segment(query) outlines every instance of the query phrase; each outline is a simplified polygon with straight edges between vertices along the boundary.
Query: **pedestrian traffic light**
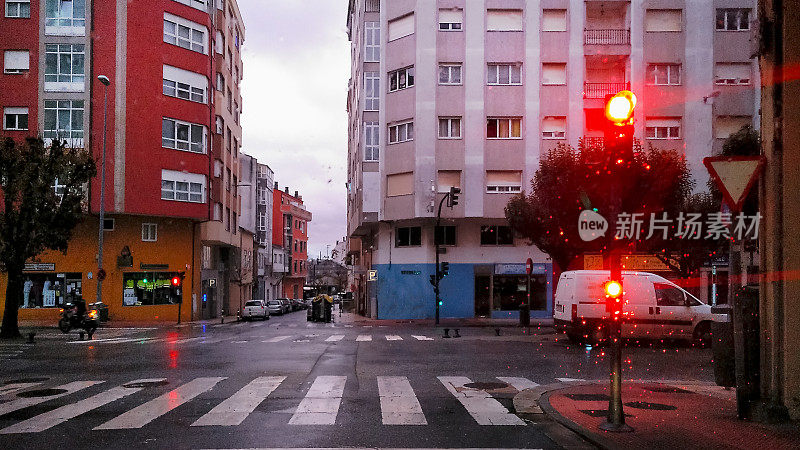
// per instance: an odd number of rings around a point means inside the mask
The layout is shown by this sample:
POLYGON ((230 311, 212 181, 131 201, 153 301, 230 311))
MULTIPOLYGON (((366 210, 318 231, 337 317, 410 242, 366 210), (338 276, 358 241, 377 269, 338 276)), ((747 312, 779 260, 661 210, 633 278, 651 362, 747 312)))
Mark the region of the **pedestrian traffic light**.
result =
POLYGON ((440 274, 442 278, 448 275, 449 271, 449 262, 442 262, 441 265, 440 274))
POLYGON ((606 298, 606 309, 611 315, 612 320, 617 320, 621 317, 622 309, 623 293, 622 284, 620 281, 610 280, 603 285, 606 298))
POLYGON ((637 101, 636 96, 630 91, 626 90, 606 97, 605 111, 604 142, 608 158, 612 165, 624 165, 632 160, 634 125, 634 111, 637 101))
POLYGON ((460 194, 461 190, 460 188, 456 187, 450 187, 450 188, 447 200, 447 206, 451 208, 454 206, 458 204, 458 200, 459 198, 458 194, 460 194))

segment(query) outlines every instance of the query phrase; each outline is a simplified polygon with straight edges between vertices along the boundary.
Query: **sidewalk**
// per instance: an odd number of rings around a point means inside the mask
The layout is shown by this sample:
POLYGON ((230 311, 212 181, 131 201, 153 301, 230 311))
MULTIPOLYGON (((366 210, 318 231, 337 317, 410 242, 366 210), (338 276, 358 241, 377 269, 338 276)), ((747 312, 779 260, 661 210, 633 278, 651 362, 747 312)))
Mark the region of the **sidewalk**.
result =
POLYGON ((623 383, 623 400, 626 424, 635 430, 629 433, 613 433, 602 431, 598 427, 605 419, 608 406, 608 382, 600 382, 569 385, 544 393, 538 401, 542 411, 596 445, 609 449, 644 449, 737 448, 742 449, 765 448, 772 450, 796 448, 800 445, 800 428, 797 424, 767 425, 737 420, 736 415, 735 393, 711 384, 668 384, 627 381, 623 383))

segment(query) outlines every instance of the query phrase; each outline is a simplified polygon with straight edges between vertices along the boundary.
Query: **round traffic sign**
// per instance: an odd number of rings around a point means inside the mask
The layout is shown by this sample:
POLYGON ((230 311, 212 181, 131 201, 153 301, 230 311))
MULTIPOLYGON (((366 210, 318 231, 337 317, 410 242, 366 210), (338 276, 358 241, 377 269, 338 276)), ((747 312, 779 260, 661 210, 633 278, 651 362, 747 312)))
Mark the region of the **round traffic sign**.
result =
POLYGON ((106 276, 106 271, 102 268, 98 270, 97 274, 97 278, 99 281, 103 281, 104 280, 106 276))

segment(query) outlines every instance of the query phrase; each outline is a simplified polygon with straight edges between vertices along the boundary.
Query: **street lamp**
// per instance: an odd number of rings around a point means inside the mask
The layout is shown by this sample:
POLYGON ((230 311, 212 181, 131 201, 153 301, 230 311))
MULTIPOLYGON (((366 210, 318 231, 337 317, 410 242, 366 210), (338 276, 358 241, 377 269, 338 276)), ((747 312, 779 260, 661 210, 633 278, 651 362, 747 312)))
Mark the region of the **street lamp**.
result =
POLYGON ((101 75, 97 78, 104 86, 104 101, 103 124, 103 135, 101 171, 100 205, 99 214, 98 251, 97 291, 96 302, 102 302, 102 282, 105 277, 105 272, 103 269, 103 249, 104 227, 104 218, 105 212, 104 208, 105 200, 106 170, 105 171, 106 155, 106 138, 107 116, 107 89, 110 83, 110 79, 106 75, 101 75))

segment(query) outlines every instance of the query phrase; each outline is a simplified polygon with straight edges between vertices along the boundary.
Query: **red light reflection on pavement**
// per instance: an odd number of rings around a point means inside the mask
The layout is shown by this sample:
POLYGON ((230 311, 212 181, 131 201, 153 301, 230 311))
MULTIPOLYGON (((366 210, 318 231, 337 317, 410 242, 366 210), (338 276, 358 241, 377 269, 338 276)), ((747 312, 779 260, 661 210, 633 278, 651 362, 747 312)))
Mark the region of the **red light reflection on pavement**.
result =
POLYGON ((169 355, 170 361, 169 368, 173 369, 177 368, 178 351, 176 350, 170 350, 169 355))

